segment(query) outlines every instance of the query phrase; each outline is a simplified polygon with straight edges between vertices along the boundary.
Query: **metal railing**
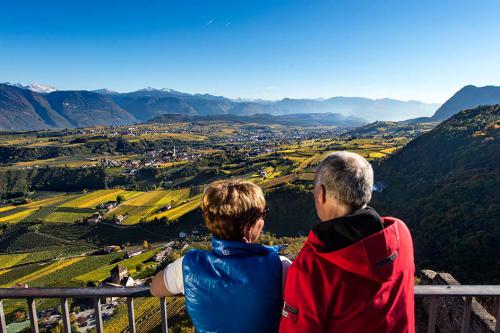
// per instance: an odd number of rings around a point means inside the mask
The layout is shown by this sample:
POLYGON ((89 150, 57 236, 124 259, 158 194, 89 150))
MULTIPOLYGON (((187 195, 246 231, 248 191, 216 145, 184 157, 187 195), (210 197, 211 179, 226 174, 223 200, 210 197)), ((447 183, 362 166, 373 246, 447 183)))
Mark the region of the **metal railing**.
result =
MULTIPOLYGON (((71 326, 68 299, 79 298, 92 298, 95 313, 96 329, 98 333, 104 332, 101 305, 101 299, 107 297, 122 297, 127 299, 128 315, 128 330, 132 333, 136 333, 136 323, 134 309, 134 297, 153 297, 147 287, 123 287, 121 288, 0 288, 0 333, 7 333, 7 328, 3 308, 2 299, 27 299, 31 331, 35 333, 39 332, 38 322, 35 299, 59 299, 62 310, 62 320, 65 333, 71 333, 71 326)), ((415 289, 415 297, 430 297, 430 302, 428 327, 427 331, 431 333, 435 332, 439 297, 465 297, 465 303, 461 328, 462 333, 470 332, 472 307, 472 297, 496 297, 498 304, 495 333, 500 333, 500 285, 478 285, 474 286, 462 285, 417 285, 415 289)), ((167 312, 167 302, 166 298, 160 298, 160 309, 162 321, 162 332, 168 333, 167 312)))

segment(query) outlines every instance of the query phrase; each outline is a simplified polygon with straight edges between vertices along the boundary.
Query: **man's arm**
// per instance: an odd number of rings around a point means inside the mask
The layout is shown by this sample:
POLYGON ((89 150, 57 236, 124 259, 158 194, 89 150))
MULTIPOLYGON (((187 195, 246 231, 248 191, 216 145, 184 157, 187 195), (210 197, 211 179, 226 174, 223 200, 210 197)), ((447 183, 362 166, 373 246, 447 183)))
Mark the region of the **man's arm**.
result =
POLYGON ((184 293, 182 266, 182 257, 172 263, 168 265, 165 269, 157 273, 153 279, 150 287, 150 291, 153 296, 159 297, 163 297, 176 295, 184 293))
POLYGON ((303 272, 293 263, 288 270, 284 296, 284 303, 282 311, 282 315, 280 325, 280 333, 286 333, 295 332, 299 333, 310 332, 319 333, 324 332, 325 318, 324 304, 326 295, 322 294, 322 290, 321 281, 314 282, 307 274, 303 272))

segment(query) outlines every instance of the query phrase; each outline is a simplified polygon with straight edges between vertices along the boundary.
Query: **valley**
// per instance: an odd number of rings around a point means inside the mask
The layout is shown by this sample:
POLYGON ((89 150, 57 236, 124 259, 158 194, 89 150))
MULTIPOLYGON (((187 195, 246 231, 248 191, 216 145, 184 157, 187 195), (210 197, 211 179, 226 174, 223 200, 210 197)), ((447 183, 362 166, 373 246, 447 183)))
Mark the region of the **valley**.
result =
MULTIPOLYGON (((55 131, 0 133, 0 149, 6 150, 0 169, 2 203, 0 207, 0 286, 61 287, 101 286, 108 279, 113 268, 124 267, 136 285, 141 285, 159 269, 192 247, 207 246, 208 237, 198 207, 204 186, 213 180, 233 177, 248 178, 265 189, 271 210, 262 242, 269 244, 287 243, 291 258, 298 252, 309 227, 317 221, 309 199, 314 168, 324 156, 333 151, 344 150, 354 151, 376 164, 399 150, 414 137, 430 130, 432 125, 393 129, 382 125, 367 135, 336 127, 316 126, 312 127, 256 124, 227 121, 196 120, 196 122, 158 123, 129 126, 86 128, 55 131), (293 210, 289 204, 295 201, 293 210)), ((6 301, 4 306, 8 319, 25 315, 26 307, 22 302, 6 301)), ((118 314, 106 320, 106 330, 120 332, 128 325, 118 314)), ((159 320, 159 315, 145 311, 152 300, 142 300, 138 302, 138 318, 142 315, 159 320)), ((42 311, 49 311, 55 305, 48 300, 36 305, 42 311)), ((84 314, 86 303, 76 299, 72 306, 84 314)), ((145 325, 154 325, 151 321, 138 319, 145 325)), ((79 329, 93 326, 88 320, 79 329)), ((178 310, 182 317, 183 304, 178 310)), ((117 310, 124 306, 116 303, 117 310)))

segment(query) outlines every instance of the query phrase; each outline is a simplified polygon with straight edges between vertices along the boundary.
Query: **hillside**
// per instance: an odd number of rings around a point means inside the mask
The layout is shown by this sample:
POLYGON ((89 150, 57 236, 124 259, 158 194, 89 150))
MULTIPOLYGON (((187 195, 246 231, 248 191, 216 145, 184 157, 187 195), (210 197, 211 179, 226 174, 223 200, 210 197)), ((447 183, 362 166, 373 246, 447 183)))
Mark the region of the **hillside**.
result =
POLYGON ((498 255, 498 240, 500 236, 500 228, 498 224, 500 220, 500 191, 500 105, 494 105, 463 111, 437 126, 434 130, 417 138, 383 163, 376 171, 376 179, 385 184, 385 189, 380 193, 375 193, 374 204, 384 214, 400 217, 408 223, 414 235, 416 254, 416 262, 422 267, 428 267, 452 272, 463 283, 500 283, 500 261, 498 255))
POLYGON ((440 122, 449 118, 463 110, 475 108, 484 105, 491 105, 500 104, 500 86, 491 86, 477 87, 473 85, 469 85, 462 88, 451 97, 430 117, 421 117, 410 119, 404 122, 411 124, 433 122, 440 122))
POLYGON ((462 110, 474 108, 483 105, 489 105, 500 104, 500 87, 494 86, 477 87, 472 85, 469 85, 464 87, 457 92, 440 107, 435 113, 432 118, 436 121, 442 121, 447 119, 462 110))
POLYGON ((137 119, 117 105, 109 96, 87 91, 56 91, 46 94, 39 93, 26 89, 0 83, 0 130, 32 130, 80 127, 100 125, 119 125, 135 123, 137 119))
POLYGON ((75 127, 85 127, 99 125, 121 125, 130 124, 136 122, 136 118, 132 115, 114 103, 112 99, 107 96, 92 92, 86 91, 56 91, 46 95, 46 98, 54 110, 67 119, 75 127))
POLYGON ((11 130, 15 129, 34 130, 49 128, 55 128, 72 127, 69 121, 58 113, 54 111, 46 99, 41 95, 25 89, 2 84, 0 84, 0 130, 11 130))
POLYGON ((265 124, 263 125, 274 124, 296 126, 331 126, 352 127, 361 126, 367 122, 359 117, 349 116, 343 116, 342 114, 326 113, 311 113, 309 114, 272 115, 266 114, 260 114, 248 116, 225 115, 198 116, 175 114, 167 114, 151 119, 149 123, 164 123, 187 122, 215 122, 250 123, 265 124))

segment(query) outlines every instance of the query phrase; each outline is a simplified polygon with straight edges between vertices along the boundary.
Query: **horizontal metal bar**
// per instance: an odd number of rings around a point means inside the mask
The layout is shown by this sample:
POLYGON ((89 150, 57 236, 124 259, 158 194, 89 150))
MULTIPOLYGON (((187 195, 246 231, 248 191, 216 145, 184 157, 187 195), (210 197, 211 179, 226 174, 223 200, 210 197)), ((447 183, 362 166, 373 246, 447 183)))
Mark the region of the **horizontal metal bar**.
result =
POLYGON ((478 297, 483 296, 500 296, 500 285, 418 285, 414 287, 415 296, 476 296, 478 297))
MULTIPOLYGON (((17 299, 40 298, 83 298, 106 297, 152 297, 148 287, 111 287, 109 288, 0 288, 0 299, 17 299)), ((446 285, 417 285, 414 290, 417 297, 434 296, 478 296, 500 296, 500 285, 454 285, 450 286, 446 285)))
POLYGON ((0 288, 0 299, 41 298, 83 298, 106 297, 152 297, 148 287, 111 287, 109 288, 0 288))

